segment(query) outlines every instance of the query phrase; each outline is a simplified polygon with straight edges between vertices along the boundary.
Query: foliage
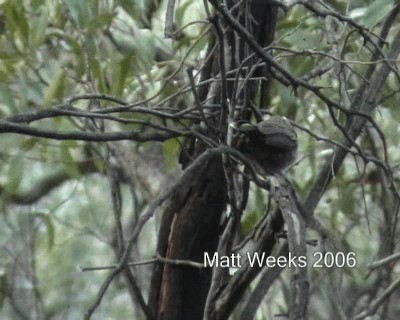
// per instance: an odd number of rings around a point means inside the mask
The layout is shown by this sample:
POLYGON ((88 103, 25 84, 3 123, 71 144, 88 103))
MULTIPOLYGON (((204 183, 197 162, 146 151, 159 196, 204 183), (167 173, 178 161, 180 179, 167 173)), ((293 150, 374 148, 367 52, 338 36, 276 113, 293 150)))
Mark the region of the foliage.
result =
MULTIPOLYGON (((189 124, 199 121, 187 71, 193 68, 196 82, 204 59, 211 29, 202 1, 181 1, 175 13, 177 40, 164 38, 165 1, 89 0, 46 0, 20 1, 6 0, 0 2, 0 119, 27 126, 6 132, 1 121, 0 169, 0 318, 19 319, 74 319, 82 317, 95 300, 106 271, 82 271, 78 268, 115 265, 119 260, 116 216, 120 216, 127 239, 154 199, 176 180, 179 171, 178 158, 183 136, 190 135, 189 124), (49 132, 63 132, 66 136, 43 140, 44 135, 29 131, 27 127, 49 132), (111 139, 106 133, 135 132, 133 137, 111 139), (41 116, 33 121, 17 121, 16 115, 41 116), (103 110, 128 106, 123 112, 109 114, 103 110), (87 116, 88 112, 96 113, 97 119, 87 116), (141 134, 151 137, 144 141, 141 134)), ((347 156, 343 165, 327 188, 314 214, 334 236, 341 250, 357 252, 357 269, 345 268, 332 273, 330 269, 311 269, 312 295, 309 312, 313 319, 326 319, 325 306, 331 305, 330 315, 340 311, 343 317, 351 308, 361 310, 365 303, 377 297, 379 290, 373 285, 380 280, 387 286, 399 274, 389 268, 365 280, 368 270, 365 265, 398 249, 397 211, 388 190, 398 187, 400 121, 397 66, 390 74, 382 87, 380 100, 372 115, 384 136, 384 142, 370 123, 357 140, 363 154, 383 162, 387 151, 393 182, 390 187, 382 167, 373 161, 366 162, 359 154, 347 156), (360 290, 358 300, 340 301, 341 295, 355 297, 360 290), (344 303, 341 309, 333 303, 344 303)), ((363 25, 369 37, 378 32, 394 8, 392 1, 338 1, 323 2, 352 21, 343 21, 331 15, 317 15, 304 6, 295 6, 280 16, 273 46, 275 61, 293 75, 317 85, 321 93, 347 109, 351 108, 358 88, 368 82, 363 76, 371 65, 369 59, 375 48, 362 36, 363 25), (316 76, 307 78, 314 71, 316 76)), ((333 125, 327 103, 306 87, 286 85, 274 80, 272 84, 269 111, 294 119, 305 131, 299 130, 299 163, 291 169, 289 175, 300 198, 305 199, 316 180, 323 164, 343 137, 340 127, 333 125)), ((130 291, 126 279, 122 276, 113 281, 96 313, 98 319, 131 319, 133 313, 139 320, 144 317, 137 299, 130 291)), ((268 200, 265 192, 252 184, 249 202, 242 220, 243 233, 247 235, 265 215, 268 200)), ((159 219, 157 215, 145 228, 133 248, 132 256, 136 262, 154 257, 159 219)), ((271 293, 274 298, 260 307, 259 319, 267 318, 286 309, 287 294, 275 284, 271 293)), ((140 266, 133 269, 145 298, 149 289, 150 266, 140 266)), ((386 55, 399 27, 396 21, 389 30, 383 50, 386 55)), ((341 111, 334 109, 339 122, 344 125, 347 120, 341 111)), ((390 313, 400 312, 393 300, 389 300, 390 313)), ((288 288, 290 277, 284 273, 281 285, 288 288)), ((381 59, 372 63, 378 67, 386 62, 381 59)), ((307 238, 319 237, 317 233, 310 231, 307 238)))

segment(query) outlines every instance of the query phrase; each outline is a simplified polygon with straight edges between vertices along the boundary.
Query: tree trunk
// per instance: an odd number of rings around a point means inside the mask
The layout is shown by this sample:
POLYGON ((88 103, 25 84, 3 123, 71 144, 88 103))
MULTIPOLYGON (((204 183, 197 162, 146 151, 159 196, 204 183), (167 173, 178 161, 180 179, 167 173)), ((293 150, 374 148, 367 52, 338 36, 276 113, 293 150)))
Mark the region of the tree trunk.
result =
MULTIPOLYGON (((157 250, 158 254, 169 259, 177 259, 203 262, 204 253, 208 252, 212 255, 217 249, 220 233, 220 221, 227 202, 225 175, 221 157, 216 156, 203 164, 196 177, 186 185, 176 190, 163 214, 159 235, 157 250)), ((186 319, 195 320, 203 318, 205 302, 211 281, 212 272, 211 268, 201 270, 190 267, 156 263, 154 268, 151 283, 149 299, 149 306, 158 320, 182 320, 186 319)), ((253 58, 242 64, 243 60, 251 54, 238 35, 217 15, 213 20, 214 27, 224 30, 223 42, 218 36, 211 36, 208 52, 213 52, 211 59, 207 60, 200 80, 206 80, 220 73, 222 60, 227 71, 236 69, 240 66, 245 68, 240 72, 242 77, 246 76, 253 65, 257 60, 253 58), (220 60, 219 53, 224 52, 224 59, 220 60), (212 51, 215 43, 216 49, 212 51)), ((261 45, 265 46, 271 43, 275 31, 276 9, 269 1, 261 0, 254 0, 250 2, 244 2, 232 11, 232 15, 244 26, 250 31, 261 45)), ((249 104, 253 103, 259 86, 259 81, 252 80, 245 82, 243 88, 238 94, 234 89, 233 82, 227 81, 227 98, 231 100, 236 96, 241 109, 249 115, 249 104)), ((198 96, 201 103, 205 100, 211 91, 218 92, 223 84, 218 82, 219 90, 211 87, 202 86, 198 88, 198 96)), ((186 156, 193 159, 203 152, 205 146, 197 141, 186 156)), ((252 76, 265 76, 268 66, 256 69, 252 76)), ((225 116, 219 129, 223 134, 218 136, 224 136, 227 125, 227 120, 225 116)), ((221 96, 217 95, 212 102, 221 106, 221 96)), ((227 2, 229 9, 238 3, 231 0, 227 2)), ((207 136, 217 142, 217 137, 212 135, 208 131, 207 136)), ((234 72, 228 78, 235 78, 234 72)))

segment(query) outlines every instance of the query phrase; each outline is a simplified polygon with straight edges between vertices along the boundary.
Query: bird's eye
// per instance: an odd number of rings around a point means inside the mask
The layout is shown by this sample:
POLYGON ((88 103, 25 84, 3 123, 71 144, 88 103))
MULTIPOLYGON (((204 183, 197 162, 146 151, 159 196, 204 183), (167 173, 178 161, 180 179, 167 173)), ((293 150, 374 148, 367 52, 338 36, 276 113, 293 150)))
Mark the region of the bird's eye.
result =
POLYGON ((236 128, 232 131, 233 135, 232 133, 233 137, 236 137, 240 135, 240 133, 236 128))

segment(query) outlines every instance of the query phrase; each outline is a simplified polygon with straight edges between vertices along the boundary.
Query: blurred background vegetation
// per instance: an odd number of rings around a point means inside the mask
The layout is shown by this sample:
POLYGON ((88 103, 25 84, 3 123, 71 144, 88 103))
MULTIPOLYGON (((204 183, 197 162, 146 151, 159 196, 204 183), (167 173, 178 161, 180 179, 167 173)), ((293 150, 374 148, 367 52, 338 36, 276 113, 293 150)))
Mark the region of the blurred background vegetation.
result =
MULTIPOLYGON (((11 134, 0 134, 0 315, 3 319, 81 319, 95 298, 107 271, 83 271, 79 268, 114 265, 116 260, 113 211, 107 165, 107 146, 112 144, 121 159, 130 165, 130 183, 121 183, 123 227, 130 230, 150 201, 172 181, 179 171, 178 159, 181 141, 173 138, 164 143, 113 142, 100 144, 81 141, 61 141, 11 134)), ((54 108, 73 96, 97 93, 108 94, 128 103, 144 100, 143 107, 154 105, 179 111, 193 103, 192 93, 187 88, 187 67, 199 69, 204 58, 210 27, 207 22, 202 0, 180 0, 175 13, 177 40, 164 38, 164 22, 166 1, 158 0, 35 0, 27 1, 2 0, 0 4, 0 118, 54 108)), ((387 199, 379 171, 371 162, 367 165, 357 157, 348 156, 340 172, 336 177, 314 213, 334 235, 343 248, 357 254, 357 267, 332 271, 327 268, 310 270, 311 285, 310 319, 326 319, 326 314, 339 314, 338 319, 344 319, 343 309, 366 305, 373 296, 371 291, 379 280, 390 284, 390 278, 399 273, 398 266, 391 264, 387 279, 383 274, 367 276, 367 264, 395 249, 399 231, 394 232, 384 211, 387 199), (358 297, 354 301, 342 298, 353 294, 358 297)), ((329 65, 332 69, 318 78, 318 85, 326 87, 325 94, 345 105, 349 105, 350 96, 361 81, 357 74, 363 74, 368 66, 369 53, 358 34, 347 34, 348 25, 336 22, 332 17, 318 18, 302 7, 295 7, 286 14, 280 14, 277 30, 275 55, 277 62, 295 75, 304 76, 318 66, 329 65), (328 58, 321 53, 340 51, 341 57, 353 69, 349 73, 339 62, 328 58), (279 46, 296 50, 298 54, 279 50, 279 46), (322 54, 305 54, 304 50, 315 50, 322 54)), ((341 132, 331 124, 327 108, 310 91, 300 88, 295 92, 277 83, 273 83, 270 111, 288 116, 318 135, 338 140, 341 132)), ((393 73, 384 86, 383 98, 374 117, 385 135, 390 163, 393 167, 397 185, 400 154, 398 144, 400 140, 399 81, 393 73)), ((301 197, 305 196, 314 181, 322 162, 332 151, 332 145, 322 142, 299 130, 299 161, 290 171, 289 175, 301 197)), ((95 315, 95 319, 145 319, 127 287, 123 278, 118 278, 111 286, 95 315)), ((392 9, 392 0, 325 1, 342 14, 375 31, 392 9)), ((259 310, 257 319, 272 319, 273 315, 285 311, 288 281, 285 271, 259 310)), ((134 250, 135 261, 145 260, 154 257, 159 216, 155 216, 145 227, 134 250)), ((252 185, 249 204, 242 222, 244 231, 250 230, 264 213, 267 200, 264 192, 252 185)), ((85 128, 87 122, 65 117, 55 117, 40 121, 41 128, 51 130, 73 130, 85 128)), ((359 141, 365 152, 382 157, 382 145, 376 142, 376 132, 364 133, 359 141)), ((148 291, 151 264, 133 269, 144 292, 148 291)), ((107 101, 79 100, 73 105, 83 110, 114 105, 107 101)), ((140 129, 142 124, 112 124, 111 130, 140 129)), ((133 113, 123 116, 129 119, 148 121, 152 115, 133 113)), ((391 314, 400 313, 399 306, 393 305, 400 295, 396 293, 390 304, 391 314)), ((318 236, 310 231, 310 239, 318 236)), ((173 127, 173 120, 164 120, 173 127)))

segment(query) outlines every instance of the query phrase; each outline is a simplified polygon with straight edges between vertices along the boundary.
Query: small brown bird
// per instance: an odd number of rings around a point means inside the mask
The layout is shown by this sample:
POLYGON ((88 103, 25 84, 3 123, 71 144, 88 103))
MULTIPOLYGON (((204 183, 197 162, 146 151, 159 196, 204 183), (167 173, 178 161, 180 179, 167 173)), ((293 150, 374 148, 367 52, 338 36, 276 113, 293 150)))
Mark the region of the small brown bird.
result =
POLYGON ((239 150, 257 165, 261 169, 263 174, 270 175, 278 173, 285 169, 295 161, 297 154, 297 135, 295 129, 285 117, 274 116, 268 120, 262 121, 256 124, 247 123, 239 125, 237 129, 242 135, 239 140, 238 146, 239 150))

